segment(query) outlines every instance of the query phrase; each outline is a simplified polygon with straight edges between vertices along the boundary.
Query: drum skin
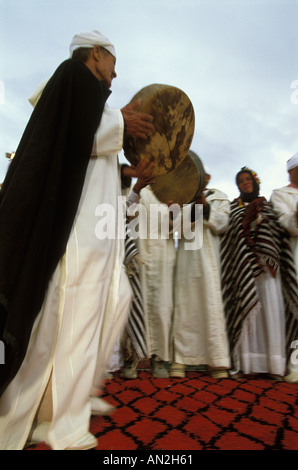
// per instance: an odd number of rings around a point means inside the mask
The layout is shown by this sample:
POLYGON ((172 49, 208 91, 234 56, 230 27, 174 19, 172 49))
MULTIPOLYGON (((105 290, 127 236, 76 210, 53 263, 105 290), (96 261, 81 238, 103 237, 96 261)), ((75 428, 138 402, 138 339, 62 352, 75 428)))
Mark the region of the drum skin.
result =
POLYGON ((132 165, 136 165, 140 160, 149 160, 156 164, 152 175, 163 175, 172 171, 182 162, 187 155, 190 148, 194 132, 195 120, 194 109, 187 95, 180 89, 172 86, 159 84, 152 84, 142 89, 135 95, 131 101, 134 102, 140 99, 141 104, 138 110, 142 112, 150 114, 153 118, 153 123, 156 131, 146 139, 137 138, 125 134, 123 148, 125 157, 132 165))
POLYGON ((204 189, 205 183, 205 173, 203 165, 200 159, 196 153, 190 150, 187 156, 179 166, 169 173, 164 175, 155 177, 155 182, 151 184, 152 190, 158 199, 163 203, 167 203, 172 201, 181 205, 193 202, 199 197, 204 189))

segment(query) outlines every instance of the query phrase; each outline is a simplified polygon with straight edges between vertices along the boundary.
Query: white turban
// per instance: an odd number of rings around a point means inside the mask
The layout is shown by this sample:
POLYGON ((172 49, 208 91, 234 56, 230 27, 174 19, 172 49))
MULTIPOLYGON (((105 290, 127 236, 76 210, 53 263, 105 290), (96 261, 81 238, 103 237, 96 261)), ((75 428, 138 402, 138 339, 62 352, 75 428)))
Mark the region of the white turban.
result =
POLYGON ((291 157, 287 162, 287 171, 288 171, 298 166, 298 153, 297 153, 291 157))
POLYGON ((70 45, 70 55, 72 57, 73 51, 81 47, 92 48, 97 45, 101 46, 109 52, 116 58, 116 52, 114 47, 112 43, 103 35, 97 31, 91 31, 93 32, 82 33, 74 36, 70 45))

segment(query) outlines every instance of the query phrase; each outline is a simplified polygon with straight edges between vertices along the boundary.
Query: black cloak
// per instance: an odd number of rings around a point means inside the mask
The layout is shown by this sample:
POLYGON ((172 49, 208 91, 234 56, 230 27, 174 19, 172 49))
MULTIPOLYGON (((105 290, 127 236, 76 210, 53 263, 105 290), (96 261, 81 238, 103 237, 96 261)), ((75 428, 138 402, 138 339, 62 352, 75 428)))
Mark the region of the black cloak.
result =
POLYGON ((61 64, 47 84, 30 118, 9 168, 0 193, 0 340, 4 343, 5 355, 5 364, 0 366, 0 395, 16 374, 25 356, 34 321, 41 308, 49 281, 60 259, 64 254, 82 191, 86 171, 92 148, 95 133, 99 125, 106 100, 111 92, 83 63, 68 59, 61 64))

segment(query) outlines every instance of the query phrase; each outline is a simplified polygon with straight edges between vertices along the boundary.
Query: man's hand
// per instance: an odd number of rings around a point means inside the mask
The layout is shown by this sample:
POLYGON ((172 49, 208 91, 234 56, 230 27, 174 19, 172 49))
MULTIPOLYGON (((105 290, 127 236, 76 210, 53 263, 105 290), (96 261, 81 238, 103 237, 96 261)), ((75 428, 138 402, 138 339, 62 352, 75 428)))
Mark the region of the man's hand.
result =
POLYGON ((142 160, 136 165, 135 169, 137 180, 136 184, 135 184, 133 189, 135 193, 139 194, 141 190, 142 189, 148 185, 154 183, 153 173, 154 167, 155 166, 154 162, 150 162, 149 160, 142 160))
POLYGON ((204 192, 202 192, 200 196, 196 199, 195 204, 202 204, 203 206, 207 206, 208 204, 208 203, 205 196, 204 192))
POLYGON ((137 111, 141 103, 141 99, 136 102, 127 104, 126 106, 121 109, 122 114, 124 119, 125 127, 125 133, 132 136, 144 139, 153 134, 155 129, 152 123, 154 118, 148 114, 137 111))

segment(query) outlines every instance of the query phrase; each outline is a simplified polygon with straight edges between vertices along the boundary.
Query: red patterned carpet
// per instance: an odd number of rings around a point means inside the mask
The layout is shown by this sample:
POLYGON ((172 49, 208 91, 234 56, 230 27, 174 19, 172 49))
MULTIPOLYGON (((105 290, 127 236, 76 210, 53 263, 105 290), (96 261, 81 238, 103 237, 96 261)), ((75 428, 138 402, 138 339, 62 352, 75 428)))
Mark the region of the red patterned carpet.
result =
MULTIPOLYGON (((278 382, 263 376, 252 376, 239 379, 213 379, 206 372, 188 371, 187 378, 155 379, 147 369, 141 369, 138 379, 126 380, 121 378, 119 372, 114 373, 113 378, 106 381, 103 397, 116 406, 116 410, 112 415, 104 417, 92 417, 90 430, 98 439, 97 451, 133 451, 137 450, 166 451, 229 450, 298 450, 298 384, 289 384, 285 382, 278 382)), ((28 448, 32 450, 48 450, 47 446, 42 444, 28 448)))

